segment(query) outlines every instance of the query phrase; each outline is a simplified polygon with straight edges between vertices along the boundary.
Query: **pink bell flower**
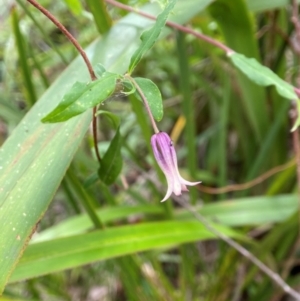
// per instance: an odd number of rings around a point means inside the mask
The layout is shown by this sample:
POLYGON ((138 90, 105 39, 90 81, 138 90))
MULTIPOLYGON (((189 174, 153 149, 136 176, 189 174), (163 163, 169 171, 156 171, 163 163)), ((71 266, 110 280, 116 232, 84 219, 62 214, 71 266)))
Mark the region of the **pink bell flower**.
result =
POLYGON ((172 192, 177 196, 181 194, 182 191, 188 191, 186 185, 190 186, 194 186, 202 182, 191 182, 187 181, 180 176, 178 169, 177 162, 177 158, 176 153, 172 141, 167 133, 163 132, 158 132, 160 133, 154 134, 151 138, 151 144, 155 158, 161 169, 165 175, 168 183, 168 188, 167 192, 165 196, 161 202, 165 201, 171 196, 172 192))

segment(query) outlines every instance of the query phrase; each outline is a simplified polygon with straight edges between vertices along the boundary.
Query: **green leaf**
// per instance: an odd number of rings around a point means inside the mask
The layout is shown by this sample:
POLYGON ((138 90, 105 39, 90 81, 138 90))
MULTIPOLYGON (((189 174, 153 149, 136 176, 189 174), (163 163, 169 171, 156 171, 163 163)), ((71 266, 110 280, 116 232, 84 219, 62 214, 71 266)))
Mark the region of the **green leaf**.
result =
POLYGON ((281 96, 290 100, 297 99, 297 96, 292 85, 289 84, 283 80, 270 69, 260 64, 257 60, 252 58, 248 58, 241 54, 237 53, 233 53, 229 55, 229 57, 235 66, 241 71, 251 80, 257 84, 261 86, 267 86, 274 85, 277 91, 281 96))
POLYGON ((170 13, 174 7, 176 2, 176 0, 169 0, 169 1, 164 10, 157 17, 155 25, 150 29, 142 33, 141 37, 140 38, 142 42, 138 49, 135 51, 131 58, 128 70, 128 73, 131 74, 137 65, 144 55, 154 44, 158 38, 165 24, 170 13))
POLYGON ((81 2, 78 0, 64 0, 64 1, 70 10, 74 15, 79 15, 81 14, 83 9, 82 8, 81 2))
POLYGON ((106 152, 100 163, 100 167, 98 171, 99 178, 107 185, 109 185, 113 184, 118 176, 122 169, 122 158, 121 154, 122 138, 120 134, 120 130, 118 126, 116 133, 109 146, 109 147, 106 152))
POLYGON ((122 91, 122 94, 126 95, 127 96, 128 96, 135 93, 136 92, 136 88, 135 87, 131 81, 127 79, 123 79, 122 82, 123 88, 124 86, 124 91, 122 91))
POLYGON ((108 32, 112 25, 112 20, 106 8, 106 4, 104 0, 96 0, 98 1, 92 0, 86 0, 85 2, 93 15, 95 23, 96 26, 100 34, 104 34, 108 32))
MULTIPOLYGON (((202 240, 216 238, 202 224, 196 221, 166 221, 164 222, 157 222, 109 228, 105 230, 97 231, 90 233, 37 243, 30 245, 25 252, 11 278, 10 282, 20 281, 26 279, 83 265, 98 261, 143 251, 160 248, 169 248, 178 244, 202 240)), ((218 225, 214 225, 216 229, 227 235, 235 237, 243 238, 232 230, 226 227, 218 225)))
MULTIPOLYGON (((209 7, 209 11, 217 21, 227 45, 237 52, 249 57, 259 59, 260 57, 257 39, 255 35, 253 23, 253 17, 247 9, 246 4, 244 0, 237 0, 231 1, 223 0, 219 0, 213 2, 209 7)), ((253 135, 253 139, 241 139, 240 143, 243 149, 247 150, 246 163, 247 167, 253 159, 256 153, 257 146, 261 144, 267 132, 270 125, 268 113, 268 108, 266 100, 266 92, 264 88, 258 86, 250 80, 242 72, 237 72, 236 77, 236 81, 240 88, 240 96, 243 104, 239 109, 239 115, 243 115, 243 122, 238 131, 244 130, 244 124, 247 123, 247 130, 253 135), (251 142, 254 138, 255 143, 251 142)))
POLYGON ((120 122, 119 117, 107 111, 99 110, 95 115, 103 115, 110 119, 112 123, 114 128, 116 129, 116 133, 109 146, 105 154, 100 163, 100 167, 98 170, 98 176, 106 185, 110 185, 114 183, 122 169, 122 158, 121 154, 122 138, 120 132, 120 122))
MULTIPOLYGON (((145 78, 134 78, 134 79, 139 86, 143 92, 145 97, 146 97, 148 103, 151 111, 156 121, 160 121, 162 119, 163 115, 163 110, 162 97, 160 91, 156 85, 150 80, 145 78)), ((137 91, 136 94, 140 99, 140 96, 137 91)))
POLYGON ((67 94, 65 94, 62 100, 57 107, 42 119, 42 122, 46 122, 53 123, 65 121, 73 117, 82 113, 106 100, 114 91, 117 79, 119 75, 112 73, 107 73, 103 74, 101 78, 93 82, 87 83, 76 82, 67 94))
MULTIPOLYGON (((221 201, 210 204, 204 204, 198 211, 204 216, 212 220, 216 221, 220 224, 232 227, 251 226, 259 226, 267 224, 283 222, 297 211, 297 194, 291 194, 289 195, 266 196, 250 197, 240 199, 221 201)), ((81 214, 69 218, 55 225, 36 234, 33 238, 30 243, 34 243, 84 233, 93 229, 93 223, 87 214, 81 214)), ((120 222, 123 219, 136 216, 146 216, 146 220, 148 215, 158 217, 163 216, 164 210, 162 206, 158 205, 149 205, 129 206, 121 205, 123 206, 101 208, 96 211, 99 218, 104 224, 114 221, 120 222)), ((174 219, 179 220, 186 219, 190 219, 190 213, 184 209, 180 208, 175 210, 174 215, 174 219)))
MULTIPOLYGON (((83 213, 69 218, 57 224, 38 233, 34 236, 30 242, 30 244, 43 241, 64 237, 81 234, 89 231, 93 229, 93 224, 91 220, 87 214, 83 213)), ((96 211, 99 218, 104 224, 108 224, 114 221, 120 222, 125 219, 136 216, 148 215, 155 216, 162 216, 164 212, 162 206, 158 205, 147 205, 131 206, 119 205, 121 206, 106 207, 102 207, 96 211)))
POLYGON ((102 110, 98 110, 95 115, 96 116, 104 115, 105 116, 109 119, 110 119, 112 123, 115 130, 117 130, 118 129, 120 125, 120 121, 119 117, 112 113, 107 111, 102 110))
POLYGON ((18 52, 21 72, 25 89, 26 95, 28 101, 28 105, 31 106, 35 103, 37 99, 34 84, 33 85, 31 74, 32 74, 32 70, 27 60, 27 54, 26 43, 24 37, 21 32, 19 21, 19 17, 16 8, 12 8, 12 22, 15 40, 18 52))
MULTIPOLYGON (((285 195, 279 195, 270 197, 265 195, 224 201, 205 205, 199 210, 202 215, 209 217, 213 220, 224 225, 235 227, 236 226, 254 226, 280 222, 284 222, 288 218, 297 211, 297 194, 287 194, 285 195)), ((188 212, 184 214, 189 218, 188 212)))

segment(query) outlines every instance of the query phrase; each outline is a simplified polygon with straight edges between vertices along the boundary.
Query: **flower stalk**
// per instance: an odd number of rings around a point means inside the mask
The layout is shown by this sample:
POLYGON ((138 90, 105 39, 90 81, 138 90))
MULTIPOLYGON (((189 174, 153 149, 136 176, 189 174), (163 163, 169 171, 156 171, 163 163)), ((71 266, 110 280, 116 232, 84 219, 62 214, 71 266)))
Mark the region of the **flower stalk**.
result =
POLYGON ((142 99, 144 105, 146 109, 152 125, 153 129, 156 134, 160 132, 157 126, 155 121, 148 103, 147 99, 142 90, 135 80, 131 77, 129 75, 125 76, 130 80, 138 92, 142 99))

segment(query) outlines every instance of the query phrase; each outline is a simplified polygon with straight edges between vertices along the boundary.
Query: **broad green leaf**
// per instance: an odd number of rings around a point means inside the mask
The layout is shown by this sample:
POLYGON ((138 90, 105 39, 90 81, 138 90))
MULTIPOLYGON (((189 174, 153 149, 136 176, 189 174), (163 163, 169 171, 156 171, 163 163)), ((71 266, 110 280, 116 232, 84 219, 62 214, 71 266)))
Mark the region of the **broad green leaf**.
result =
MULTIPOLYGON (((90 79, 86 67, 81 58, 78 58, 64 71, 26 115, 12 134, 5 142, 0 149, 0 221, 1 225, 0 246, 0 294, 26 246, 32 234, 35 230, 35 226, 42 217, 54 195, 72 159, 88 128, 91 120, 91 112, 87 112, 63 123, 53 124, 43 124, 39 121, 45 113, 51 111, 76 81, 86 82, 90 79)), ((133 52, 139 42, 138 35, 153 22, 135 14, 129 14, 112 28, 103 40, 99 40, 92 44, 86 51, 93 64, 101 63, 113 72, 121 74, 125 72, 133 52)), ((192 0, 186 1, 180 0, 180 5, 174 11, 173 20, 181 24, 187 21, 205 7, 203 0, 192 0)), ((155 4, 147 4, 143 9, 148 13, 156 15, 159 11, 159 6, 155 4)))
POLYGON ((270 69, 260 64, 257 60, 252 58, 248 58, 241 54, 237 53, 233 53, 229 55, 229 57, 235 66, 241 71, 251 80, 257 84, 261 86, 267 86, 274 85, 277 91, 281 96, 290 100, 297 99, 297 96, 292 86, 282 79, 270 69))
MULTIPOLYGON (((148 102, 151 111, 156 121, 160 121, 161 120, 163 116, 163 112, 162 97, 160 91, 156 85, 150 80, 145 78, 134 78, 134 79, 139 86, 143 92, 148 102)), ((140 96, 136 90, 136 94, 140 99, 140 96)))
POLYGON ((86 83, 76 82, 64 97, 57 107, 42 119, 42 122, 48 123, 53 123, 65 121, 84 112, 89 109, 99 104, 104 101, 113 93, 115 88, 118 75, 113 73, 104 73, 101 78, 92 82, 86 83))
POLYGON ((109 147, 106 152, 100 163, 100 168, 98 169, 98 173, 100 180, 104 182, 107 186, 113 184, 118 176, 122 169, 122 165, 123 163, 121 154, 122 138, 120 134, 120 129, 118 126, 116 133, 109 146, 109 147))
MULTIPOLYGON (((30 245, 25 252, 11 278, 10 282, 18 281, 88 264, 93 262, 117 257, 138 252, 160 248, 169 248, 178 244, 215 238, 202 224, 196 221, 166 221, 162 222, 157 222, 109 228, 105 230, 95 231, 90 233, 47 241, 30 245)), ((215 228, 227 235, 242 238, 242 236, 228 228, 215 224, 215 228)))
POLYGON ((141 37, 140 38, 142 42, 138 49, 135 52, 132 56, 129 66, 128 71, 129 74, 131 74, 137 65, 144 55, 154 44, 158 38, 165 24, 170 13, 173 9, 175 5, 176 1, 177 0, 169 0, 169 1, 164 10, 157 17, 155 25, 150 29, 142 33, 141 37))

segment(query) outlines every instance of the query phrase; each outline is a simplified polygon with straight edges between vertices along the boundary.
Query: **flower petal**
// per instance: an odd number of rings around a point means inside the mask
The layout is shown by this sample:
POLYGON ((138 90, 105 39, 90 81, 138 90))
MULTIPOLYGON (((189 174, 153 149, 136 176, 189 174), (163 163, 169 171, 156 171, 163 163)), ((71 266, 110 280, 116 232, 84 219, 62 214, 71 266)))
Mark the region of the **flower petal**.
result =
POLYGON ((185 186, 187 185, 181 184, 181 191, 185 191, 185 192, 189 191, 187 187, 185 186))
POLYGON ((171 139, 168 134, 164 132, 159 133, 155 134, 151 137, 151 143, 155 159, 166 177, 168 185, 168 189, 166 194, 164 198, 161 202, 163 202, 169 198, 173 192, 176 196, 181 195, 182 191, 188 191, 186 185, 192 186, 197 185, 202 182, 190 182, 184 179, 180 176, 177 164, 177 158, 175 150, 171 139))
POLYGON ((179 175, 180 181, 181 184, 190 186, 194 186, 199 184, 203 182, 201 181, 195 182, 191 182, 184 179, 179 175))
POLYGON ((161 201, 162 202, 166 201, 171 195, 173 190, 173 189, 172 185, 169 184, 172 184, 168 182, 168 188, 167 192, 165 196, 161 201))

